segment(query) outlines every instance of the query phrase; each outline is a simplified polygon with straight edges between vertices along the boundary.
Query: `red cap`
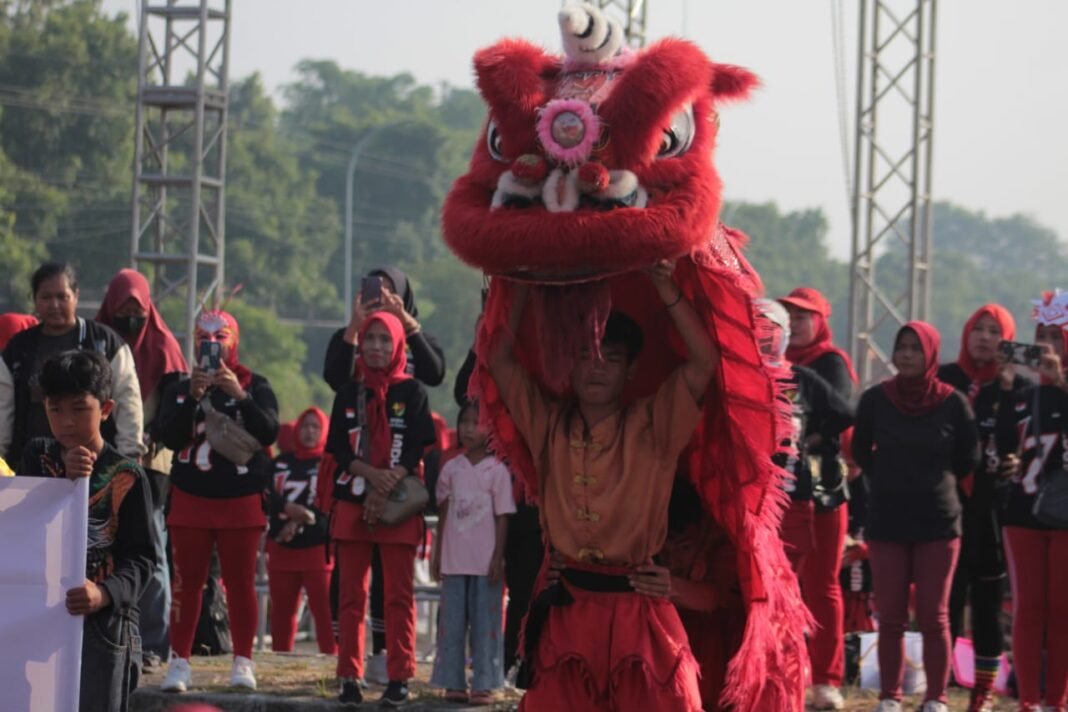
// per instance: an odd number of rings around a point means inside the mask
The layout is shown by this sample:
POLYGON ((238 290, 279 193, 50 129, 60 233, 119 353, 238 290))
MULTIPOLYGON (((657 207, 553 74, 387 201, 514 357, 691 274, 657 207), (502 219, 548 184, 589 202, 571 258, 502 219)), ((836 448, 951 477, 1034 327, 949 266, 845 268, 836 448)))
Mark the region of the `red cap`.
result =
POLYGON ((831 316, 831 305, 828 301, 817 289, 809 287, 798 287, 792 291, 789 295, 778 299, 781 303, 801 309, 818 313, 825 317, 831 316))

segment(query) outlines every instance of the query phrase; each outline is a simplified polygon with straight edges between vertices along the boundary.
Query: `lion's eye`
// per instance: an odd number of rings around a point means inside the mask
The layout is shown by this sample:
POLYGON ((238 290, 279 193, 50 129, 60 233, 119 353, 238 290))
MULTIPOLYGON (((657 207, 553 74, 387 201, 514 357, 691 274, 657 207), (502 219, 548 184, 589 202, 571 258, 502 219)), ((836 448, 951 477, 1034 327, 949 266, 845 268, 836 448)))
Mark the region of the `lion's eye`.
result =
POLYGON ((496 122, 491 119, 487 127, 487 147, 492 158, 497 161, 504 162, 504 160, 501 137, 496 122))
POLYGON ((663 130, 659 149, 656 158, 669 158, 683 155, 692 145, 694 137, 694 123, 692 107, 688 105, 684 109, 673 116, 669 127, 663 130))

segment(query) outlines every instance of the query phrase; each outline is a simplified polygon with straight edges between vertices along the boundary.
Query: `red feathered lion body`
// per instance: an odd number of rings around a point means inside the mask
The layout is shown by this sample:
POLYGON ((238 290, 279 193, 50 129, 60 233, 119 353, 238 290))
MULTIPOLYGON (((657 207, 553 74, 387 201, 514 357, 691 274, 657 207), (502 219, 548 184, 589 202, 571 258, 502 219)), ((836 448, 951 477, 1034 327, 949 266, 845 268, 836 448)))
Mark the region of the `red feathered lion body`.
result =
POLYGON ((478 86, 489 107, 489 117, 466 174, 458 179, 444 206, 444 238, 460 259, 494 277, 475 350, 480 360, 471 384, 498 447, 531 494, 539 489, 531 458, 484 366, 499 336, 507 327, 515 281, 531 284, 529 304, 516 340, 515 356, 550 392, 565 395, 571 357, 578 346, 594 344, 610 308, 628 314, 642 326, 646 342, 626 398, 648 395, 684 358, 682 342, 642 269, 659 259, 678 258, 675 280, 707 325, 721 353, 721 364, 703 404, 703 417, 679 472, 688 472, 706 509, 731 540, 746 606, 745 629, 726 674, 722 701, 738 710, 802 710, 806 660, 802 631, 807 617, 777 534, 784 502, 772 462, 781 426, 775 383, 758 350, 752 300, 761 290, 759 279, 741 254, 744 235, 718 224, 722 185, 713 163, 720 102, 745 98, 757 79, 745 69, 713 63, 692 43, 668 38, 640 52, 624 52, 596 65, 550 55, 524 41, 506 40, 479 52, 474 61, 478 86))

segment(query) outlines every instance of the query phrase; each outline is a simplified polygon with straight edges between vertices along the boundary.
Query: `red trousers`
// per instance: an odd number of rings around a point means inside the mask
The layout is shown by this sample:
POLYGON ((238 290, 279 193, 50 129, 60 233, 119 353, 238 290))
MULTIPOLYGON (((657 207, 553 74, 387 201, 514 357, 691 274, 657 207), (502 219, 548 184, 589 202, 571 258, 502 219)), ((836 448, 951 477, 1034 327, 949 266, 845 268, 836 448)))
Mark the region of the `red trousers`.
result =
POLYGON ((1013 598, 1012 648, 1021 703, 1041 704, 1040 684, 1043 647, 1046 652, 1046 705, 1054 709, 1068 702, 1068 530, 1043 530, 1014 527, 1004 527, 1004 538, 1013 598))
POLYGON ((255 589, 256 565, 260 539, 263 533, 262 527, 234 529, 204 529, 185 527, 171 527, 169 531, 173 555, 174 575, 172 580, 171 647, 179 657, 188 659, 191 654, 197 623, 200 615, 203 589, 208 577, 213 543, 217 547, 221 572, 229 612, 234 655, 251 658, 257 623, 257 601, 255 589))
POLYGON ((336 656, 337 648, 332 628, 329 594, 330 569, 321 568, 315 570, 293 571, 268 569, 271 603, 271 619, 272 651, 287 652, 293 651, 298 621, 297 616, 301 590, 305 589, 315 626, 317 642, 321 653, 336 656))
POLYGON ((527 690, 519 706, 520 712, 540 712, 552 710, 594 712, 698 712, 702 710, 697 664, 689 648, 686 633, 674 606, 665 599, 657 599, 632 593, 599 593, 586 591, 568 586, 575 600, 571 604, 552 608, 540 637, 535 654, 533 686, 527 690))
MULTIPOLYGON (((392 681, 406 681, 415 676, 416 612, 414 597, 414 566, 416 546, 406 544, 386 544, 378 543, 382 563, 384 586, 387 662, 388 677, 392 681)), ((366 624, 370 569, 373 543, 366 541, 348 541, 337 541, 337 564, 340 569, 340 589, 339 616, 340 640, 337 671, 338 678, 362 678, 364 669, 366 624)))
POLYGON ((843 505, 832 511, 813 513, 814 548, 804 560, 800 580, 803 597, 817 624, 816 630, 809 636, 809 654, 811 659, 813 684, 840 687, 844 676, 844 607, 839 575, 841 569, 848 523, 848 508, 843 505))
POLYGON ((960 538, 916 543, 869 541, 870 564, 872 568, 875 599, 879 615, 878 657, 881 681, 881 699, 901 699, 904 674, 904 634, 909 622, 910 583, 915 583, 915 603, 917 622, 923 638, 923 663, 927 680, 926 700, 945 701, 945 689, 948 682, 951 650, 948 607, 951 584, 960 548, 960 538))
POLYGON ((784 517, 781 531, 786 555, 798 577, 805 603, 818 625, 808 636, 808 650, 811 662, 813 684, 841 686, 844 675, 844 607, 839 575, 848 523, 848 511, 844 505, 830 512, 816 512, 812 501, 792 501, 784 517))

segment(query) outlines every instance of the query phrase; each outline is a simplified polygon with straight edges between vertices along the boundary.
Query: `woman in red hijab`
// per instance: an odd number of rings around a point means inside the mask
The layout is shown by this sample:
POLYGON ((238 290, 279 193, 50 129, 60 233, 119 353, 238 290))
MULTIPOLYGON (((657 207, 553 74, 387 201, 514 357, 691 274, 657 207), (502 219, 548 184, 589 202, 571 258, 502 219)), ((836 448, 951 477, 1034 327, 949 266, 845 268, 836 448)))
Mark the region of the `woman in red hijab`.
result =
POLYGON ((0 314, 0 352, 2 352, 10 340, 15 334, 38 324, 38 320, 34 316, 25 314, 13 313, 0 314))
POLYGON ((161 688, 166 691, 184 692, 191 683, 190 658, 213 548, 217 550, 230 618, 234 656, 230 679, 231 685, 255 690, 256 680, 251 657, 257 622, 255 575, 258 550, 266 522, 262 499, 275 468, 266 450, 277 439, 279 406, 270 382, 241 363, 239 356, 240 332, 237 320, 226 311, 203 311, 197 318, 195 337, 198 354, 217 350, 218 359, 205 358, 194 367, 190 378, 172 385, 165 394, 157 417, 156 432, 162 443, 175 452, 171 473, 170 505, 167 520, 171 539, 175 576, 171 617, 171 645, 173 653, 161 688), (214 449, 211 428, 232 426, 242 428, 260 444, 246 461, 242 455, 231 453, 238 463, 214 449), (210 411, 227 416, 233 422, 208 420, 210 411))
POLYGON ((950 598, 950 630, 954 639, 964 634, 964 607, 970 603, 970 624, 974 653, 975 679, 968 712, 988 712, 993 709, 995 679, 999 668, 1003 645, 1000 619, 1006 570, 999 519, 1000 502, 1003 498, 1004 480, 999 476, 995 422, 1000 408, 1009 409, 1028 385, 1027 381, 1002 364, 998 358, 1000 341, 1015 339, 1015 322, 1010 312, 999 304, 988 304, 979 308, 964 324, 958 360, 939 367, 938 378, 968 398, 975 414, 983 456, 973 475, 963 481, 962 491, 966 496, 963 501, 961 551, 950 598))
MULTIPOLYGON (((812 706, 816 709, 841 709, 843 701, 840 691, 844 675, 844 601, 839 577, 849 522, 846 479, 847 467, 842 455, 843 443, 852 431, 848 429, 838 436, 825 438, 816 434, 806 441, 806 451, 820 461, 818 471, 812 471, 812 498, 814 503, 811 543, 798 575, 806 605, 810 608, 817 625, 809 637, 809 653, 812 665, 812 706)), ((778 301, 786 307, 790 317, 790 336, 785 355, 788 362, 814 370, 844 402, 851 403, 857 378, 847 353, 833 344, 833 337, 828 320, 831 314, 831 303, 817 290, 810 287, 799 287, 778 301)))
POLYGON ((297 614, 301 591, 306 591, 316 630, 316 639, 321 653, 335 656, 337 651, 331 621, 329 593, 330 576, 333 566, 327 550, 328 530, 327 515, 314 506, 321 461, 325 450, 329 421, 323 410, 313 407, 304 411, 297 420, 292 450, 275 457, 267 549, 271 612, 272 650, 290 653, 293 649, 297 625, 297 614))
POLYGON ((945 690, 948 680, 951 649, 948 622, 948 601, 951 581, 960 549, 961 515, 958 480, 973 472, 979 457, 975 420, 968 399, 937 378, 940 335, 926 322, 913 321, 903 326, 896 336, 892 360, 898 375, 866 390, 860 399, 853 438, 853 454, 869 484, 868 514, 866 531, 876 604, 880 618, 878 650, 881 684, 879 712, 900 711, 904 670, 903 637, 907 627, 910 584, 915 584, 916 615, 923 638, 927 690, 922 712, 946 712, 945 690))
POLYGON ((151 299, 148 281, 143 275, 133 269, 122 269, 110 282, 95 320, 114 329, 126 342, 132 351, 144 405, 145 429, 148 433, 163 393, 169 385, 188 373, 189 369, 181 348, 151 299))
POLYGON ((413 578, 416 547, 423 539, 425 525, 420 514, 389 526, 379 522, 386 500, 402 477, 421 476, 424 448, 436 440, 425 388, 406 372, 405 329, 397 318, 384 310, 362 316, 355 379, 338 389, 332 410, 327 448, 337 462, 330 536, 336 541, 340 581, 340 645, 337 673, 340 683, 339 701, 356 705, 364 699, 357 680, 364 676, 365 626, 372 548, 376 544, 381 556, 384 584, 388 684, 382 698, 385 704, 399 706, 408 702, 408 680, 415 675, 416 616, 414 603, 413 578))
POLYGON ((151 299, 148 281, 143 275, 133 269, 122 269, 110 282, 95 320, 115 330, 130 348, 140 388, 148 453, 143 461, 152 487, 154 516, 157 532, 157 567, 139 602, 141 612, 140 627, 145 658, 152 667, 167 659, 169 651, 169 615, 171 603, 170 578, 166 556, 167 548, 164 510, 172 453, 161 446, 153 435, 153 423, 163 394, 169 386, 184 378, 189 369, 181 348, 151 299))

